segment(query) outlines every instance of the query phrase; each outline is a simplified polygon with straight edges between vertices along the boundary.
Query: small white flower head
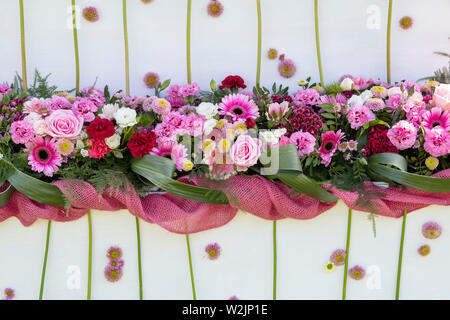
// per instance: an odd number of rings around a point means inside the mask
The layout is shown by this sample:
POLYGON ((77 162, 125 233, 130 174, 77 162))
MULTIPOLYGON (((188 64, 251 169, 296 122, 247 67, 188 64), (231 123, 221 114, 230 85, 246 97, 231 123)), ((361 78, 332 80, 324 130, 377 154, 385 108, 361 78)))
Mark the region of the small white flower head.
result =
POLYGON ((276 129, 273 131, 273 135, 277 138, 279 139, 281 137, 285 134, 286 134, 287 130, 286 128, 279 128, 281 129, 276 129))
POLYGON ((84 157, 88 157, 89 155, 88 150, 84 149, 83 148, 80 152, 83 158, 84 157))
POLYGON ((133 126, 137 124, 136 118, 137 114, 136 111, 130 108, 126 107, 122 108, 120 108, 114 115, 114 117, 118 125, 123 128, 133 126))
POLYGON ((273 132, 269 130, 265 130, 260 132, 260 137, 262 140, 264 142, 270 145, 274 145, 278 144, 279 140, 279 137, 276 137, 274 133, 275 132, 273 132))
POLYGON ((369 99, 373 97, 373 93, 369 90, 364 90, 366 91, 362 92, 360 96, 363 101, 364 102, 365 102, 369 99))
POLYGON ((0 153, 0 160, 4 158, 4 155, 0 153))
POLYGON ((121 138, 120 135, 116 134, 114 134, 114 135, 105 139, 105 142, 107 146, 111 149, 117 149, 120 145, 121 138))
POLYGON ((113 120, 114 118, 114 114, 119 110, 119 106, 116 102, 115 104, 108 104, 104 106, 103 105, 102 112, 99 116, 102 118, 108 119, 109 120, 113 120))
POLYGON ((207 120, 212 119, 218 112, 218 106, 214 104, 207 102, 202 102, 196 109, 197 114, 200 115, 204 116, 207 120))
POLYGON ((341 89, 344 91, 349 91, 353 89, 354 85, 354 84, 353 80, 349 78, 344 78, 346 79, 343 79, 340 85, 341 89))
POLYGON ((76 149, 82 149, 86 146, 85 145, 82 140, 77 140, 75 145, 76 149))
POLYGON ((389 89, 388 90, 388 95, 389 97, 396 94, 402 94, 401 88, 399 87, 393 87, 389 89))
POLYGON ((209 135, 216 126, 218 120, 214 119, 208 119, 204 124, 204 133, 205 135, 209 135))
POLYGON ((354 95, 348 100, 348 105, 351 107, 360 107, 364 104, 364 100, 360 97, 362 96, 354 95))

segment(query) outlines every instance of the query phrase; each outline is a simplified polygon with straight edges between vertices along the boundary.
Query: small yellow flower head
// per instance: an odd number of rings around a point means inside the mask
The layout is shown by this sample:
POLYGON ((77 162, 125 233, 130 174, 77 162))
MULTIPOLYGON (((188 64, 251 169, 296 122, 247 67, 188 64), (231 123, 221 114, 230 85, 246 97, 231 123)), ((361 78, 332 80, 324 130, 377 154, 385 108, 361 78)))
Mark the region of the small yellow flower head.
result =
POLYGON ((441 84, 437 81, 435 81, 431 80, 431 81, 426 82, 426 85, 430 87, 436 87, 440 85, 441 84))
POLYGON ((186 160, 184 161, 182 166, 184 171, 188 171, 192 170, 194 165, 192 161, 188 160, 186 160))
POLYGON ((65 97, 69 95, 69 93, 67 92, 61 92, 56 95, 59 96, 65 97))
POLYGON ((228 123, 229 122, 225 119, 221 119, 217 122, 216 127, 220 129, 224 127, 224 125, 228 123))
POLYGON ((221 139, 218 144, 218 148, 221 153, 225 153, 226 152, 230 149, 231 145, 231 141, 227 139, 221 139))
POLYGON ((425 161, 425 164, 428 169, 432 171, 436 169, 439 164, 439 160, 437 158, 429 156, 425 161))
POLYGON ((316 90, 319 94, 324 94, 325 92, 324 88, 320 86, 314 86, 312 89, 316 90))
POLYGON ((371 92, 375 98, 386 98, 388 94, 388 93, 387 89, 381 86, 374 86, 373 88, 372 86, 371 92))
POLYGON ((241 122, 238 122, 234 124, 234 128, 236 132, 238 135, 247 133, 247 128, 245 124, 241 122))
POLYGON ((336 265, 332 262, 330 261, 326 263, 325 266, 325 271, 330 273, 334 271, 336 267, 336 265))
POLYGON ((216 147, 216 143, 214 141, 210 139, 206 139, 203 143, 202 149, 205 153, 209 153, 213 151, 215 148, 216 147))
POLYGON ((269 48, 268 54, 268 58, 272 60, 276 59, 278 57, 278 53, 276 49, 271 48, 270 50, 269 48))
POLYGON ((75 98, 74 96, 69 95, 65 97, 67 98, 65 99, 68 99, 72 104, 74 102, 75 98))
POLYGON ((303 87, 308 85, 310 83, 306 80, 302 80, 298 82, 299 87, 300 86, 304 86, 303 87))
POLYGON ((419 255, 423 256, 427 256, 431 251, 431 249, 429 245, 423 245, 419 247, 418 250, 419 255))

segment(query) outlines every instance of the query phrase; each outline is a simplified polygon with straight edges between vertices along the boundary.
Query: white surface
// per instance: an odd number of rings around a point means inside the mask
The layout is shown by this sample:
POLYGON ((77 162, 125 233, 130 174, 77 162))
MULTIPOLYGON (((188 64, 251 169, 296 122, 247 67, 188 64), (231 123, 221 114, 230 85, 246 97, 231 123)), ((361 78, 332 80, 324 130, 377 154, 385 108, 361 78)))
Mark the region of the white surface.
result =
MULTIPOLYGON (((191 242, 198 299, 226 299, 233 295, 243 299, 271 299, 272 292, 272 223, 241 213, 231 223, 219 229, 192 235, 191 242), (204 248, 209 242, 218 242, 224 251, 216 262, 206 259, 204 248)), ((311 221, 286 220, 278 223, 278 297, 282 299, 339 299, 342 288, 343 266, 330 275, 323 272, 323 266, 333 249, 345 247, 347 210, 341 205, 311 221)), ((385 61, 387 0, 319 0, 322 59, 326 83, 335 80, 344 73, 386 79, 385 61), (368 8, 379 10, 380 29, 367 29, 368 8)), ((192 0, 192 79, 206 89, 212 77, 219 81, 229 74, 241 74, 249 86, 255 83, 257 36, 256 2, 248 0, 223 0, 225 11, 222 17, 214 20, 205 14, 206 0, 192 0)), ((170 78, 176 83, 184 83, 186 79, 185 39, 186 0, 155 0, 145 7, 139 0, 129 0, 128 5, 128 22, 130 46, 131 87, 133 94, 150 94, 141 80, 147 71, 157 71, 163 79, 170 78)), ((279 0, 262 0, 262 84, 269 85, 274 81, 290 84, 294 89, 297 81, 311 75, 318 82, 314 32, 313 1, 279 0), (295 61, 298 69, 296 76, 288 81, 282 80, 277 71, 277 63, 265 57, 267 50, 273 47, 295 61)), ((432 51, 449 51, 449 0, 395 0, 392 27, 392 80, 414 80, 426 76, 447 63, 445 58, 434 55, 432 51), (414 27, 406 32, 399 28, 398 21, 404 14, 414 18, 414 27)), ((410 214, 407 221, 401 298, 449 299, 450 276, 447 272, 450 220, 448 208, 432 207, 410 214), (442 238, 425 242, 420 232, 422 223, 433 219, 443 226, 442 238), (430 243, 433 252, 424 259, 415 250, 423 243, 430 243)), ((93 213, 94 239, 94 255, 92 295, 94 299, 134 299, 138 297, 137 254, 134 218, 125 212, 109 213, 93 213), (123 247, 126 266, 123 279, 114 284, 108 283, 103 276, 106 249, 113 244, 123 247)), ((25 11, 28 76, 31 82, 35 67, 44 74, 52 73, 51 82, 65 89, 73 88, 75 79, 72 30, 66 27, 70 0, 24 0, 25 11)), ((98 76, 98 86, 109 84, 112 90, 124 89, 124 68, 122 22, 122 1, 118 0, 76 1, 81 8, 90 3, 100 8, 100 22, 93 24, 82 21, 79 37, 82 87, 91 85, 98 76)), ((355 213, 352 234, 350 265, 374 266, 380 270, 381 289, 369 289, 367 279, 376 279, 377 275, 361 281, 348 280, 348 299, 390 299, 394 297, 397 261, 402 220, 377 218, 377 238, 373 236, 371 223, 363 213, 355 213)), ((185 236, 171 234, 155 225, 141 223, 144 282, 144 298, 149 299, 191 299, 191 293, 185 236)), ((0 288, 13 287, 19 299, 36 299, 38 295, 45 241, 46 222, 40 221, 30 228, 23 228, 16 219, 10 219, 0 225, 0 288)), ((44 298, 49 299, 85 299, 86 286, 88 230, 86 217, 78 221, 65 224, 53 223, 44 298), (81 273, 81 287, 77 290, 68 290, 66 270, 71 266, 79 266, 81 273)), ((20 72, 19 1, 0 0, 0 62, 0 81, 11 81, 16 71, 20 72)))

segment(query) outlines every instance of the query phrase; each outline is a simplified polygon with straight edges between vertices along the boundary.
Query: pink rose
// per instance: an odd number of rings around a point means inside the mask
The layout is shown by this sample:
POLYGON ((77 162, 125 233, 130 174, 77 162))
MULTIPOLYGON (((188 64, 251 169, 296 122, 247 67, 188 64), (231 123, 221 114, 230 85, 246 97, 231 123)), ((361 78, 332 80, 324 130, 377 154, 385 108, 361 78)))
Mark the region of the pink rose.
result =
POLYGON ((248 135, 240 135, 235 142, 231 148, 231 158, 233 162, 237 167, 237 171, 246 171, 248 167, 256 164, 261 154, 261 141, 248 135))
POLYGON ((80 135, 83 125, 83 118, 75 116, 71 110, 64 110, 60 109, 62 110, 57 110, 51 113, 45 120, 47 128, 47 133, 51 136, 55 138, 61 138, 74 139, 80 135))
POLYGON ((441 109, 446 110, 450 109, 450 84, 440 84, 435 90, 433 97, 433 102, 436 107, 440 107, 441 109))

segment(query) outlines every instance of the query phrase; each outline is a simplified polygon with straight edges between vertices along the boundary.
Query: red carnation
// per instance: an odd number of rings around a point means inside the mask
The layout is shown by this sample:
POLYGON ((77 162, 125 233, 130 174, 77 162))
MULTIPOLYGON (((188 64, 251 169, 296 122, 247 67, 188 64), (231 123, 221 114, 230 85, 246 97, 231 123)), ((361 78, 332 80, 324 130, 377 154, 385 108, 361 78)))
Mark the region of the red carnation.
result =
POLYGON ((98 159, 102 158, 108 153, 111 151, 104 141, 104 139, 92 139, 87 141, 87 144, 91 146, 92 147, 88 150, 88 154, 90 158, 94 158, 98 159))
POLYGON ((364 148, 365 150, 364 155, 367 156, 373 155, 375 154, 388 152, 391 153, 398 153, 398 149, 392 144, 387 136, 388 130, 387 126, 380 125, 376 125, 370 129, 368 136, 368 140, 367 144, 364 148))
POLYGON ((227 88, 234 89, 240 88, 244 89, 247 87, 244 82, 243 78, 240 78, 242 77, 235 75, 237 76, 227 76, 222 82, 221 86, 218 87, 221 89, 227 88))
POLYGON ((147 133, 146 132, 134 133, 131 138, 127 145, 132 155, 137 158, 142 158, 146 154, 150 153, 150 152, 156 145, 156 137, 155 132, 151 131, 147 133))
POLYGON ((86 128, 87 134, 95 139, 101 140, 112 136, 113 136, 115 132, 114 125, 110 120, 101 118, 100 117, 96 117, 93 122, 91 122, 89 126, 86 128))

